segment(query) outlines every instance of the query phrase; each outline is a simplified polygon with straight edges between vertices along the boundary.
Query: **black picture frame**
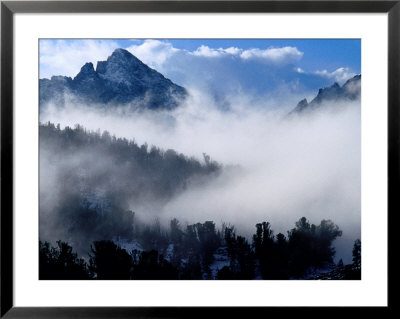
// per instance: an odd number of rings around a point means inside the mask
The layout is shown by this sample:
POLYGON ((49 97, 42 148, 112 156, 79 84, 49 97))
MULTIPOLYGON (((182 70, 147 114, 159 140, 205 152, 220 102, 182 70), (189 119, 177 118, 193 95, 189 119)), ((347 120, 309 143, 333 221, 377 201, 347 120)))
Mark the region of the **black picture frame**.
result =
MULTIPOLYGON (((392 1, 370 1, 366 0, 352 1, 282 1, 273 1, 1 1, 1 282, 1 317, 12 318, 169 318, 184 318, 203 317, 211 315, 222 316, 238 315, 249 318, 262 315, 282 315, 289 311, 302 315, 312 309, 308 307, 287 307, 283 309, 276 307, 251 307, 231 308, 219 307, 215 308, 205 307, 100 307, 28 308, 14 307, 13 300, 13 53, 13 19, 15 13, 111 13, 134 12, 184 13, 239 12, 254 13, 259 12, 282 13, 358 13, 388 13, 388 19, 388 178, 388 212, 378 212, 388 214, 388 252, 393 248, 393 231, 389 228, 394 226, 393 218, 398 211, 399 197, 397 193, 399 189, 399 148, 400 138, 399 134, 400 78, 400 0, 392 1)), ((358 311, 368 311, 371 315, 376 311, 387 313, 393 309, 393 295, 389 292, 393 284, 388 280, 388 307, 357 309, 358 315, 363 313, 358 311)), ((340 307, 330 307, 328 312, 325 307, 312 307, 313 312, 336 317, 340 311, 350 311, 340 307)), ((388 274, 390 279, 391 268, 389 265, 388 274)), ((392 260, 388 254, 388 265, 392 260)))

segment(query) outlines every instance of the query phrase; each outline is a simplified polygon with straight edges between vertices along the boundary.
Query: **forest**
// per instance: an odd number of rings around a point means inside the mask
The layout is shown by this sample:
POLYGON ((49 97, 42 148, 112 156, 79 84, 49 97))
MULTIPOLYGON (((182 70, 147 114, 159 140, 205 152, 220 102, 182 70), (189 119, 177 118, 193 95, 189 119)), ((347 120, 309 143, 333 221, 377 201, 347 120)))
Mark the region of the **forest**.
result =
POLYGON ((129 207, 151 206, 151 210, 156 210, 191 185, 201 186, 217 176, 223 168, 204 153, 204 163, 177 153, 173 150, 162 150, 154 146, 150 148, 147 144, 139 145, 134 141, 112 136, 106 131, 91 132, 78 125, 74 128, 66 127, 61 130, 59 125, 47 123, 39 125, 40 148, 40 235, 46 239, 54 242, 60 239, 73 243, 78 252, 87 251, 88 243, 98 240, 110 240, 116 237, 131 238, 135 227, 141 227, 138 217, 129 207))
POLYGON ((336 265, 333 259, 336 253, 331 243, 343 233, 331 220, 322 220, 319 225, 310 224, 304 216, 295 223, 295 227, 288 231, 286 236, 281 233, 275 235, 268 222, 263 222, 256 225, 256 231, 250 243, 246 238, 236 234, 235 227, 224 225, 218 230, 212 221, 188 225, 184 229, 176 218, 171 220, 169 229, 163 229, 156 223, 136 232, 132 239, 145 249, 134 249, 129 251, 120 247, 112 240, 93 241, 89 255, 80 257, 67 242, 60 241, 54 247, 48 242, 39 242, 39 279, 76 280, 90 279, 105 280, 176 280, 181 279, 194 280, 207 279, 230 280, 246 280, 259 279, 274 280, 297 279, 361 279, 361 240, 355 240, 353 248, 353 263, 345 266, 341 259, 336 265), (330 272, 319 274, 315 272, 319 269, 330 269, 330 272), (221 256, 226 256, 224 265, 219 264, 221 256))
POLYGON ((280 233, 275 234, 270 223, 265 221, 256 224, 254 234, 250 236, 240 236, 234 225, 223 223, 219 226, 209 220, 192 224, 172 218, 166 226, 157 218, 146 219, 131 210, 132 206, 150 202, 155 203, 155 209, 189 187, 205 185, 220 174, 224 167, 205 154, 202 161, 179 154, 173 150, 163 150, 146 144, 140 145, 134 141, 112 136, 106 131, 89 132, 80 125, 62 128, 49 122, 39 126, 40 142, 40 229, 39 252, 39 278, 45 280, 90 280, 198 280, 202 279, 233 280, 250 280, 257 279, 276 280, 299 279, 361 279, 361 241, 355 240, 353 250, 353 263, 345 265, 341 261, 334 263, 335 253, 333 242, 343 233, 333 221, 324 219, 318 224, 313 224, 304 217, 300 218, 286 234, 280 233))

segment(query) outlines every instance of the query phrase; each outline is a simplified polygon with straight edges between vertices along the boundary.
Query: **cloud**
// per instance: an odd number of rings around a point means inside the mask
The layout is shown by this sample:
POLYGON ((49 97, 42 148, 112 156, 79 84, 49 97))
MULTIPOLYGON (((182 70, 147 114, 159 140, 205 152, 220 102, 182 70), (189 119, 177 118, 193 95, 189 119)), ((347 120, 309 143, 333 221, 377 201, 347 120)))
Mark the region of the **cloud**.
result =
MULTIPOLYGON (((176 83, 185 87, 196 88, 219 96, 233 94, 240 92, 256 95, 275 94, 274 99, 278 99, 283 94, 297 94, 299 99, 304 98, 304 92, 309 96, 311 88, 296 85, 300 82, 296 77, 299 73, 293 70, 293 63, 300 60, 304 54, 294 47, 270 48, 264 50, 256 49, 245 50, 239 47, 215 48, 203 45, 192 51, 175 48, 169 41, 147 40, 144 43, 128 47, 129 51, 145 63, 149 65, 176 83)), ((311 89, 317 91, 319 85, 311 89)), ((330 83, 321 83, 325 85, 330 83)))
POLYGON ((153 40, 145 40, 142 44, 138 45, 133 45, 126 48, 126 49, 145 63, 154 68, 157 68, 164 64, 172 56, 182 51, 173 47, 171 43, 165 41, 153 40))
POLYGON ((240 56, 243 60, 256 59, 260 61, 277 65, 281 65, 292 64, 296 62, 300 61, 304 54, 304 53, 300 51, 295 47, 290 47, 286 46, 281 48, 270 48, 265 50, 257 49, 259 48, 254 49, 244 50, 240 56))
POLYGON ((329 72, 325 69, 321 71, 316 71, 313 73, 319 76, 334 80, 334 81, 340 83, 338 84, 342 84, 349 79, 355 76, 357 74, 353 72, 348 68, 346 67, 341 67, 335 70, 336 71, 329 72))
POLYGON ((117 42, 110 40, 48 40, 44 39, 40 41, 40 78, 49 78, 55 75, 60 75, 74 77, 79 72, 81 67, 87 62, 92 62, 95 66, 98 60, 99 61, 106 59, 118 46, 117 42))
POLYGON ((275 65, 280 65, 292 64, 296 62, 300 61, 304 53, 300 51, 295 47, 270 48, 262 50, 263 49, 254 48, 245 50, 238 48, 234 47, 213 49, 207 46, 203 45, 194 51, 188 53, 196 56, 207 57, 221 57, 226 56, 237 57, 245 61, 248 60, 257 60, 260 62, 267 63, 275 65))
POLYGON ((196 56, 207 57, 220 57, 228 54, 237 53, 234 51, 229 51, 233 53, 229 53, 225 51, 225 50, 221 48, 217 49, 213 49, 207 46, 203 45, 202 45, 194 51, 192 52, 187 52, 196 56))

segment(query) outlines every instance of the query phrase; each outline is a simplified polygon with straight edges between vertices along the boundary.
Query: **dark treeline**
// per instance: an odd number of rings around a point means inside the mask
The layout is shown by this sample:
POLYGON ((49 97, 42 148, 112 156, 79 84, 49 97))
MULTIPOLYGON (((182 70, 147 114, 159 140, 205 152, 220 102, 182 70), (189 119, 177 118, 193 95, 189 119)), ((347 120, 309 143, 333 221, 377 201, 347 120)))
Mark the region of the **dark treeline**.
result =
POLYGON ((310 272, 329 267, 335 271, 335 275, 314 277, 318 279, 360 279, 361 269, 361 243, 358 239, 353 246, 353 264, 344 266, 342 261, 335 265, 333 259, 335 252, 331 243, 343 233, 331 220, 322 220, 319 225, 310 224, 304 217, 295 223, 295 227, 287 232, 287 236, 280 233, 275 235, 268 222, 264 222, 256 225, 256 231, 250 244, 245 237, 237 235, 233 226, 224 225, 218 231, 212 221, 183 226, 174 218, 167 229, 162 229, 157 222, 137 233, 131 240, 144 248, 128 250, 121 248, 118 241, 104 240, 92 242, 91 251, 84 259, 79 257, 68 243, 58 241, 56 247, 52 247, 48 242, 40 242, 39 279, 111 279, 115 280, 188 279, 218 279, 222 280, 245 279, 300 279, 309 277, 310 272))
POLYGON ((130 238, 135 231, 133 227, 134 214, 129 208, 150 204, 160 207, 173 197, 186 189, 191 185, 203 185, 218 175, 222 167, 205 154, 203 162, 177 153, 173 150, 163 150, 154 146, 150 147, 146 144, 138 145, 135 141, 111 136, 107 131, 97 132, 88 131, 78 124, 74 128, 66 127, 62 129, 50 122, 39 126, 40 146, 40 230, 41 238, 55 242, 60 239, 72 243, 77 251, 81 254, 88 250, 90 243, 96 240, 112 239, 116 236, 130 238))

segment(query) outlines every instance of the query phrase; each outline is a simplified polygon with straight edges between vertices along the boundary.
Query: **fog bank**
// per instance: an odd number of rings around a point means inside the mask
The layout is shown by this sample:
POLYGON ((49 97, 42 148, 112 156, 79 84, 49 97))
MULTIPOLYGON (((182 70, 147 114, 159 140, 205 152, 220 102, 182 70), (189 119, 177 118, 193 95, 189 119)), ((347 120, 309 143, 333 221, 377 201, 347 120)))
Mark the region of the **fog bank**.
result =
MULTIPOLYGON (((254 233, 256 222, 269 221, 274 232, 284 232, 294 227, 294 222, 304 216, 317 225, 322 219, 332 219, 343 231, 343 235, 336 243, 338 257, 342 257, 345 263, 351 262, 351 247, 355 239, 360 237, 361 213, 361 123, 359 101, 341 105, 326 105, 319 111, 302 116, 284 117, 294 107, 291 99, 276 101, 265 101, 242 95, 228 97, 223 108, 204 93, 191 90, 191 96, 185 104, 171 112, 157 111, 140 111, 127 114, 117 109, 110 110, 86 105, 68 104, 62 109, 50 105, 41 112, 40 121, 58 123, 63 127, 79 124, 90 130, 105 130, 117 136, 135 140, 139 144, 147 143, 165 149, 173 149, 178 152, 202 160, 204 152, 225 167, 221 175, 205 187, 193 185, 156 209, 151 205, 129 203, 129 208, 140 216, 159 217, 163 224, 175 217, 183 222, 192 223, 212 220, 218 223, 225 222, 234 224, 239 233, 249 236, 254 233)), ((51 182, 41 180, 41 194, 52 194, 51 182)), ((98 170, 107 169, 108 164, 98 170)), ((41 166, 46 164, 41 158, 41 166)))

